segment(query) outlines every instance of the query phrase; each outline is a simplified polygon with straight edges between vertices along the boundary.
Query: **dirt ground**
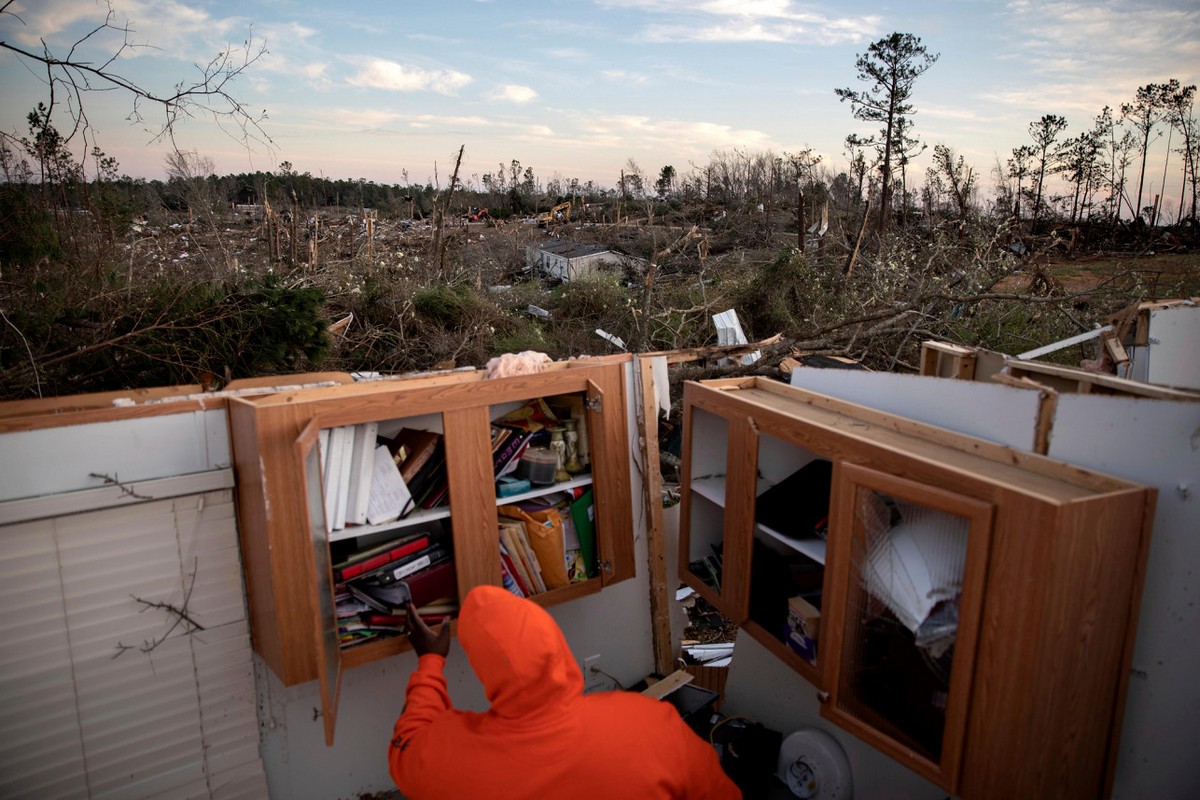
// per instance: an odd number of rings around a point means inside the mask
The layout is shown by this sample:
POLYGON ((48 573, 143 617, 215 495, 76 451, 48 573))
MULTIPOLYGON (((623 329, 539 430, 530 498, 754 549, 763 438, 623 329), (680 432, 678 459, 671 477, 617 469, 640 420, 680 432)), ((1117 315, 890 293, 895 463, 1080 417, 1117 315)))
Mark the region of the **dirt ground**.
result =
POLYGON ((1002 291, 1025 291, 1040 278, 1049 279, 1049 285, 1065 294, 1108 289, 1125 290, 1139 286, 1145 298, 1166 299, 1188 296, 1200 296, 1200 251, 1133 255, 1103 253, 1082 255, 1074 258, 1056 256, 1039 267, 1032 266, 1002 281, 997 288, 1002 291))

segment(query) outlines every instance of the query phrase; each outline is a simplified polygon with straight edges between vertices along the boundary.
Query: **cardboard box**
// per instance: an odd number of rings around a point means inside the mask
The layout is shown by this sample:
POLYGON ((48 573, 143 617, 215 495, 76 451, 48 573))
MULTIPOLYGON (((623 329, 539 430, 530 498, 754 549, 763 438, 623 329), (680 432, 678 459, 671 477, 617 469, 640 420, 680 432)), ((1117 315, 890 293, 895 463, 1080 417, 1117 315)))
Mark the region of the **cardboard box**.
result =
POLYGON ((788 607, 786 641, 790 648, 811 663, 815 663, 820 617, 820 610, 798 595, 788 599, 788 607))

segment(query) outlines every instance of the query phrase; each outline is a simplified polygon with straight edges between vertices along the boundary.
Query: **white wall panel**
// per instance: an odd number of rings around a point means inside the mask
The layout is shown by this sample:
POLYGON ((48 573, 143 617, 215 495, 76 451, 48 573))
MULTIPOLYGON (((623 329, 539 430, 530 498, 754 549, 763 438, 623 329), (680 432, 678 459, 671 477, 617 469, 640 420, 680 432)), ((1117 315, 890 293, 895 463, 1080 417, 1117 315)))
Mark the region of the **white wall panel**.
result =
POLYGON ((124 483, 224 468, 231 464, 225 412, 219 409, 116 421, 0 434, 0 501, 61 493, 103 486, 103 480, 91 477, 91 473, 113 477, 124 483))
POLYGON ((1113 796, 1117 800, 1196 796, 1197 767, 1200 763, 1200 651, 1196 641, 1200 628, 1200 404, 1135 398, 1068 395, 1060 397, 1048 455, 1159 488, 1113 796))
POLYGON ((1193 306, 1181 306, 1167 309, 1149 311, 1149 335, 1152 341, 1147 356, 1147 380, 1153 383, 1182 388, 1200 389, 1200 308, 1193 306))
POLYGON ((791 385, 839 398, 854 403, 1013 447, 1028 450, 1033 448, 1038 406, 1038 392, 993 384, 913 375, 840 369, 800 368, 792 371, 791 385))

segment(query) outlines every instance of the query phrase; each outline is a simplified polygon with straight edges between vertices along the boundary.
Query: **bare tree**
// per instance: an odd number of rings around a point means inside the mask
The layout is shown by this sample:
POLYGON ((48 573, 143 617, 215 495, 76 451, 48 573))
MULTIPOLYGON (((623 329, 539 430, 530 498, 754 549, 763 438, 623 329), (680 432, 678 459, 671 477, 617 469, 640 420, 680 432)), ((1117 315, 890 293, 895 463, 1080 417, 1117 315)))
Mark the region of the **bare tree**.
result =
POLYGON ((1196 120, 1193 114, 1193 106, 1196 89, 1195 85, 1181 87, 1176 79, 1167 84, 1169 88, 1164 97, 1166 108, 1166 119, 1169 125, 1183 136, 1184 143, 1179 152, 1184 156, 1184 162, 1180 198, 1179 222, 1183 219, 1186 202, 1186 188, 1190 177, 1192 185, 1192 200, 1189 218, 1195 219, 1196 192, 1195 171, 1196 120))
POLYGON ((849 88, 834 89, 841 101, 851 103, 853 115, 859 120, 882 123, 881 138, 870 140, 880 153, 881 200, 880 217, 882 227, 890 210, 890 185, 895 156, 904 146, 898 146, 897 134, 906 131, 903 122, 916 110, 909 101, 915 81, 937 61, 939 54, 930 54, 918 38, 911 34, 894 33, 869 45, 867 53, 859 55, 856 62, 857 78, 867 84, 867 90, 855 91, 849 88))
MULTIPOLYGON (((1168 84, 1147 84, 1137 90, 1134 103, 1121 104, 1121 115, 1131 122, 1142 137, 1140 148, 1141 164, 1137 197, 1134 214, 1136 220, 1143 211, 1142 202, 1146 165, 1151 137, 1154 127, 1163 120, 1167 109, 1168 84)), ((1179 81, 1173 81, 1177 87, 1179 81)))
MULTIPOLYGON (((37 66, 44 71, 44 81, 49 92, 46 116, 47 124, 55 110, 64 105, 72 121, 63 138, 68 142, 79 134, 90 147, 92 137, 85 98, 93 92, 120 91, 130 96, 132 105, 128 118, 132 123, 147 125, 154 141, 168 140, 174 143, 175 125, 185 118, 202 118, 210 120, 243 144, 254 142, 269 146, 271 141, 261 126, 267 112, 256 113, 247 108, 231 93, 233 81, 266 53, 265 44, 248 39, 239 46, 232 46, 214 56, 206 65, 197 66, 200 75, 192 81, 179 81, 173 92, 162 94, 146 89, 117 70, 116 61, 147 46, 133 42, 134 31, 128 24, 117 24, 111 3, 107 3, 106 19, 71 45, 65 54, 56 53, 43 41, 40 51, 24 48, 7 41, 0 41, 0 47, 37 66), (106 32, 119 34, 123 40, 105 61, 99 62, 85 61, 80 54, 84 47, 106 32), (150 108, 156 109, 157 122, 150 119, 150 108)), ((13 8, 15 0, 4 0, 0 12, 24 24, 13 8)))

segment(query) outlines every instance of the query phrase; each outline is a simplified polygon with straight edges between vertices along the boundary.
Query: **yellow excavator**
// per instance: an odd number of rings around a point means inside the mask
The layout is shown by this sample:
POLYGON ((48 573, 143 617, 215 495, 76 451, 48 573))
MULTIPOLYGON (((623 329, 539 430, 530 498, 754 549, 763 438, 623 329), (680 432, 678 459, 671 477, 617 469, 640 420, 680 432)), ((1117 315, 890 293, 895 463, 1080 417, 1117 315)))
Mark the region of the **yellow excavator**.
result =
POLYGON ((536 219, 538 226, 544 228, 558 223, 569 222, 572 203, 569 201, 554 206, 551 210, 540 215, 536 219))

